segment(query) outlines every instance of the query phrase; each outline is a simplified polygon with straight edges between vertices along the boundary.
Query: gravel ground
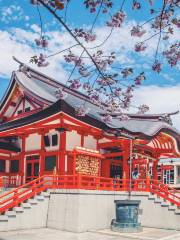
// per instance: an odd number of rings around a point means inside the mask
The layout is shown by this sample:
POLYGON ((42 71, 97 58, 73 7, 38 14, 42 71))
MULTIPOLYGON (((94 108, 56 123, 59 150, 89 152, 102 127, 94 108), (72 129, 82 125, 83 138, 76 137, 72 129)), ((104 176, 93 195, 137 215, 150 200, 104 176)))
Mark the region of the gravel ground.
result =
POLYGON ((74 233, 56 230, 54 229, 43 228, 45 229, 36 229, 26 230, 16 231, 4 232, 0 232, 0 240, 129 240, 133 239, 146 240, 180 240, 180 231, 168 230, 149 228, 144 228, 143 232, 139 233, 121 233, 113 232, 108 229, 103 230, 99 231, 94 231, 82 233, 74 233))

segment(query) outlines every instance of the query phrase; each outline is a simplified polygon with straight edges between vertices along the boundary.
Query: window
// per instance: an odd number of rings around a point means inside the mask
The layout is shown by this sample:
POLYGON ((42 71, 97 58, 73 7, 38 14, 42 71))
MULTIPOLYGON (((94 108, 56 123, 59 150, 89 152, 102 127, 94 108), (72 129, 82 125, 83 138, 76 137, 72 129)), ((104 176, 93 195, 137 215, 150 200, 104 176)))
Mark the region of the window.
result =
POLYGON ((44 142, 46 147, 49 147, 50 145, 50 143, 49 136, 44 136, 44 142))
POLYGON ((38 155, 30 155, 26 157, 26 160, 37 160, 41 157, 38 155))
POLYGON ((58 143, 58 139, 57 134, 53 135, 52 136, 52 146, 56 146, 58 143))
POLYGON ((56 166, 56 156, 46 156, 45 159, 45 171, 53 171, 55 166, 56 166))
POLYGON ((22 114, 22 110, 18 110, 17 114, 20 115, 18 114, 22 114))
POLYGON ((19 160, 11 160, 10 163, 11 161, 10 168, 10 172, 13 173, 17 173, 19 170, 19 160))
POLYGON ((26 107, 28 108, 25 108, 25 112, 29 112, 30 111, 30 107, 26 107))
POLYGON ((5 160, 0 160, 0 172, 5 172, 5 160))

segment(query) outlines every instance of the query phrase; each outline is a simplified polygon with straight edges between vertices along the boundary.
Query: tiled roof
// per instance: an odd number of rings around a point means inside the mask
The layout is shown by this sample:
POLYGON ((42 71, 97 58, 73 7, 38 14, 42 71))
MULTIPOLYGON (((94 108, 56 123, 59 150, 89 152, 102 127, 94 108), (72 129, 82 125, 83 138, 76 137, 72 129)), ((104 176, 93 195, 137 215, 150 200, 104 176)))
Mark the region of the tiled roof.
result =
MULTIPOLYGON (((55 90, 61 87, 68 93, 67 97, 65 98, 65 102, 74 109, 81 105, 85 103, 85 106, 90 110, 87 114, 89 118, 96 119, 100 125, 108 128, 115 129, 124 130, 133 134, 142 134, 151 137, 161 131, 165 131, 167 130, 179 135, 179 132, 172 126, 166 122, 162 119, 163 114, 147 114, 143 115, 133 114, 129 114, 130 120, 126 121, 121 121, 114 117, 113 118, 112 123, 106 125, 102 122, 102 118, 103 110, 98 106, 92 103, 89 98, 85 95, 76 91, 70 89, 66 86, 55 80, 30 68, 29 67, 29 72, 32 77, 28 77, 24 72, 18 71, 14 72, 14 76, 17 82, 27 91, 35 97, 48 102, 50 106, 46 112, 53 112, 49 110, 54 108, 53 113, 59 110, 54 109, 56 105, 57 99, 55 95, 55 90)), ((42 111, 31 116, 18 120, 0 125, 0 132, 6 129, 7 126, 9 130, 9 126, 15 127, 16 123, 24 125, 30 119, 34 121, 46 116, 44 109, 42 111)), ((83 118, 80 119, 83 121, 83 118)))

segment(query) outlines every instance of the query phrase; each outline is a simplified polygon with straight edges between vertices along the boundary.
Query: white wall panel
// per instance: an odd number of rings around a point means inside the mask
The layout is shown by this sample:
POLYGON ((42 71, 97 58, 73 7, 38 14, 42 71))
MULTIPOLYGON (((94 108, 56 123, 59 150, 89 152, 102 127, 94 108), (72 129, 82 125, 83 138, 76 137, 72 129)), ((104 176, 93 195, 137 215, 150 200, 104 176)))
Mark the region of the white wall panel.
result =
POLYGON ((90 149, 96 150, 97 148, 97 141, 93 136, 89 135, 87 136, 85 136, 84 139, 84 147, 90 149))
POLYGON ((39 150, 41 147, 41 137, 40 135, 35 133, 36 134, 31 134, 27 137, 25 141, 26 141, 25 148, 26 151, 37 150, 39 150))
POLYGON ((69 150, 70 151, 74 149, 75 147, 80 146, 81 146, 81 135, 79 134, 75 131, 68 132, 67 130, 66 135, 66 150, 69 150))

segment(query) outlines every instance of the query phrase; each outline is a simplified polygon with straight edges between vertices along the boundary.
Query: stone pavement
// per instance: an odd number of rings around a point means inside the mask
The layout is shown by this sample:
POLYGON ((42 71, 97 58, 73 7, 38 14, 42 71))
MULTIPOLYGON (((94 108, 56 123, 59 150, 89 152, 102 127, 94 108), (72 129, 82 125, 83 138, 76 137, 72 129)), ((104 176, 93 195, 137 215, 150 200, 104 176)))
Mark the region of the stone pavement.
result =
POLYGON ((0 232, 0 240, 131 240, 135 239, 142 240, 180 240, 180 231, 168 230, 160 229, 148 228, 144 228, 143 232, 130 234, 131 233, 121 233, 113 232, 108 229, 99 231, 94 231, 83 233, 74 233, 56 230, 54 229, 43 228, 45 229, 38 229, 24 230, 18 231, 4 232, 0 232))

